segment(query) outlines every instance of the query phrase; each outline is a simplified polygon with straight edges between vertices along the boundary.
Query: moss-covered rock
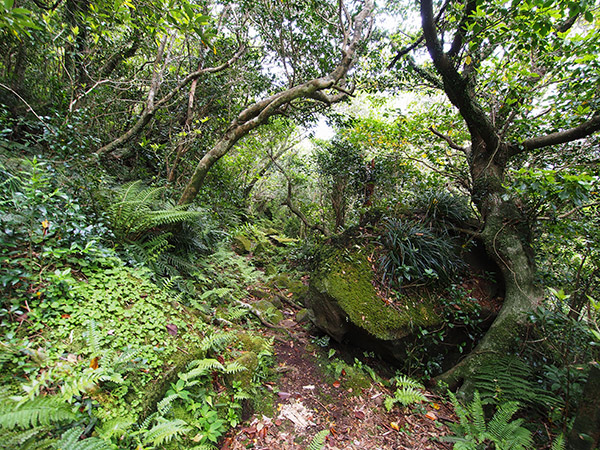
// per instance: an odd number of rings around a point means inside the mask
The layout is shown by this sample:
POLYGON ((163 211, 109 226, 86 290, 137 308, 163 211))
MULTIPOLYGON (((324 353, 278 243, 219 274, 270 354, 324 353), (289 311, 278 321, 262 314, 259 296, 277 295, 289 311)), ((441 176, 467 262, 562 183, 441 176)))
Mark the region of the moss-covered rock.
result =
POLYGON ((307 322, 310 318, 310 314, 308 309, 304 308, 296 312, 295 319, 297 323, 302 323, 307 322))
POLYGON ((366 254, 339 249, 330 250, 328 257, 323 257, 316 271, 312 274, 308 297, 310 307, 314 313, 316 325, 339 342, 358 332, 371 339, 383 341, 396 341, 409 335, 418 326, 432 326, 440 323, 440 317, 435 313, 433 305, 429 301, 407 302, 399 307, 391 307, 378 295, 374 285, 374 274, 366 254))
POLYGON ((251 351, 257 354, 262 351, 266 351, 270 350, 270 345, 268 341, 260 336, 253 335, 243 332, 237 334, 236 338, 237 346, 238 347, 245 351, 251 351))
POLYGON ((245 236, 241 235, 238 235, 234 237, 234 245, 237 252, 241 254, 245 253, 249 253, 251 252, 253 248, 253 244, 251 240, 245 236))
POLYGON ((254 307, 259 311, 263 319, 275 325, 276 325, 284 319, 283 314, 278 310, 274 304, 267 300, 264 299, 254 303, 254 307))
POLYGON ((249 351, 244 353, 234 361, 247 369, 234 374, 230 375, 232 381, 238 381, 242 383, 242 386, 250 386, 252 379, 254 373, 258 367, 259 363, 258 357, 256 353, 252 351, 249 351))

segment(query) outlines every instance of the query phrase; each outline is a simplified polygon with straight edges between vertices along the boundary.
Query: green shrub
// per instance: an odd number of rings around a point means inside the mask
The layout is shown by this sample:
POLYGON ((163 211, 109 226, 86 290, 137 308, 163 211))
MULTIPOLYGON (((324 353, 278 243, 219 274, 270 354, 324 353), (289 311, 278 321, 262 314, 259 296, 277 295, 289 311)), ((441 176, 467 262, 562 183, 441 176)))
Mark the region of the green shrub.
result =
POLYGON ((460 261, 455 252, 453 244, 447 236, 438 236, 429 229, 414 222, 392 219, 388 219, 385 228, 381 241, 385 252, 381 260, 381 266, 383 273, 383 279, 399 287, 408 282, 415 284, 426 284, 437 280, 442 281, 447 281, 452 279, 462 266, 460 261))
POLYGON ((442 189, 443 190, 427 190, 419 192, 415 201, 415 206, 423 215, 422 223, 430 227, 434 227, 438 230, 443 231, 451 227, 464 224, 472 215, 472 211, 467 200, 464 196, 459 196, 442 189))

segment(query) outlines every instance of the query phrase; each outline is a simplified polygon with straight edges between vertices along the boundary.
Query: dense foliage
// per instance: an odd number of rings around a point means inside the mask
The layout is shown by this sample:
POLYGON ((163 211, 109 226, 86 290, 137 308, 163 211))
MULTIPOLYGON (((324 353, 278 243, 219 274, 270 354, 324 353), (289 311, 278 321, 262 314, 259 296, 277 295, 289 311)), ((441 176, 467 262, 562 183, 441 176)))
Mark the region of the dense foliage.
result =
MULTIPOLYGON (((548 424, 549 434, 569 436, 579 404, 600 400, 582 398, 600 345, 600 225, 599 221, 600 39, 597 1, 393 1, 376 13, 371 0, 339 2, 327 0, 271 1, 65 1, 0 0, 0 383, 1 448, 215 448, 229 428, 239 425, 255 397, 266 398, 263 382, 271 376, 272 344, 254 333, 260 322, 276 328, 281 313, 269 301, 262 309, 248 299, 255 290, 290 291, 289 301, 300 302, 307 290, 303 283, 328 245, 366 252, 375 287, 387 305, 409 296, 415 304, 429 304, 442 323, 437 328, 416 325, 404 369, 463 391, 469 401, 451 396, 457 415, 455 448, 528 448, 552 445, 522 419, 526 414, 548 424)), ((398 378, 385 404, 388 410, 422 402, 422 384, 407 378, 398 378)), ((322 448, 327 430, 316 436, 310 448, 322 448)))

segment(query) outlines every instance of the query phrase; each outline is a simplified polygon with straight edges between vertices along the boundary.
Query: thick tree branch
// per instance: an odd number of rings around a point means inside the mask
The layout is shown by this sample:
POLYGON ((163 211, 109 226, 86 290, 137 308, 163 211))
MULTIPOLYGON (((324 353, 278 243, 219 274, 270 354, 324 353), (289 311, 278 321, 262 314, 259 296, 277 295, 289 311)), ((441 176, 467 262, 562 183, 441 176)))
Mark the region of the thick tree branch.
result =
POLYGON ((528 139, 523 141, 519 144, 510 146, 509 156, 513 156, 517 154, 549 146, 563 144, 587 137, 600 130, 600 113, 596 113, 592 118, 576 127, 570 129, 552 133, 546 135, 528 139))
POLYGON ((499 139, 493 126, 487 117, 483 109, 477 102, 473 91, 467 80, 460 75, 443 49, 438 37, 433 12, 432 0, 420 0, 422 25, 427 48, 437 70, 442 78, 445 92, 452 104, 458 108, 467 125, 472 137, 479 136, 485 142, 488 149, 493 150, 499 147, 499 139))
MULTIPOLYGON (((418 47, 423 41, 425 37, 422 33, 413 43, 399 50, 396 55, 388 66, 388 70, 394 67, 397 62, 403 57, 418 47)), ((441 16, 449 4, 450 0, 447 0, 441 8, 435 20, 436 24, 438 22, 441 16)))
POLYGON ((467 27, 469 23, 472 19, 477 6, 477 0, 469 0, 456 33, 455 33, 453 41, 451 47, 447 53, 448 57, 455 57, 459 52, 463 44, 463 41, 467 31, 467 27))
POLYGON ((342 99, 347 95, 343 92, 336 96, 328 96, 324 91, 328 89, 341 90, 335 86, 343 86, 346 75, 356 60, 358 47, 370 33, 373 21, 372 12, 374 8, 374 0, 365 0, 363 7, 352 19, 346 32, 350 36, 348 42, 342 45, 341 51, 342 57, 338 65, 328 75, 310 80, 280 92, 249 106, 239 114, 237 118, 232 122, 223 135, 215 144, 200 160, 178 203, 185 204, 192 202, 197 195, 210 168, 235 145, 238 141, 252 130, 263 124, 272 116, 279 113, 294 101, 301 99, 315 98, 328 104, 342 99))

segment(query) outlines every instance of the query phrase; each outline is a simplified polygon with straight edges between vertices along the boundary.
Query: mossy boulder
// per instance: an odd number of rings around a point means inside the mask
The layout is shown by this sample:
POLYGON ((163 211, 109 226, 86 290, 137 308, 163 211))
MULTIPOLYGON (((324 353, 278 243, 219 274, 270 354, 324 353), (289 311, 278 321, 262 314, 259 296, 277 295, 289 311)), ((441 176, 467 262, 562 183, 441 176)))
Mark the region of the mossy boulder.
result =
POLYGON ((237 253, 242 254, 251 252, 254 246, 253 242, 250 239, 243 235, 238 235, 234 237, 234 246, 237 253))
POLYGON ((428 300, 408 301, 401 305, 390 306, 378 294, 374 286, 375 275, 366 252, 351 252, 341 249, 328 250, 328 256, 322 258, 316 270, 312 273, 308 296, 309 306, 313 312, 315 325, 339 342, 347 340, 365 342, 394 349, 398 343, 411 334, 419 327, 431 327, 440 323, 441 319, 434 309, 434 305, 428 300))
POLYGON ((279 324, 284 318, 283 314, 277 308, 273 303, 267 300, 263 299, 253 304, 254 306, 259 312, 263 319, 275 325, 279 324))
POLYGON ((238 357, 235 361, 243 367, 247 369, 236 373, 231 375, 230 376, 231 381, 237 381, 241 382, 243 386, 250 386, 254 372, 257 370, 259 363, 258 357, 256 353, 252 351, 247 351, 238 357))

